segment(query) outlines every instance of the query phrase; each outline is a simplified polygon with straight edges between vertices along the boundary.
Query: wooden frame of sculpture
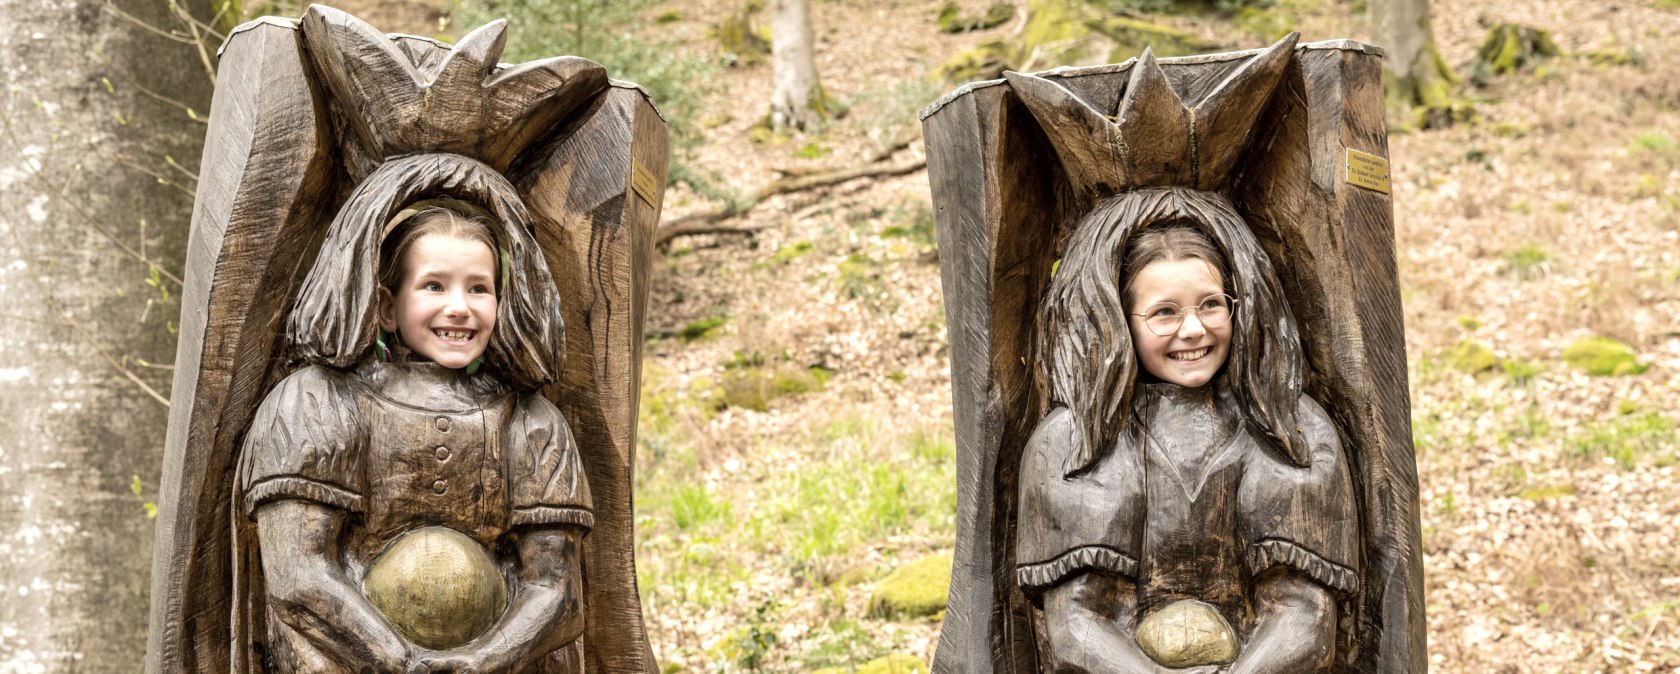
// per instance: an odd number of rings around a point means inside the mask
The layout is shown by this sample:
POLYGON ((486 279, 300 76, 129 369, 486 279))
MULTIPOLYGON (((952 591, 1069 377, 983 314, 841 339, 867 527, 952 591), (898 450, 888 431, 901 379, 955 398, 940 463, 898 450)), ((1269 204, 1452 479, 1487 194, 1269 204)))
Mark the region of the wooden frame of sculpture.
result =
MULTIPOLYGON (((1341 620, 1343 638, 1329 672, 1426 672, 1418 491, 1412 448, 1403 330, 1388 181, 1380 51, 1349 40, 1294 45, 1272 96, 1260 102, 1254 131, 1226 181, 1215 187, 1233 204, 1270 260, 1298 325, 1307 366, 1303 388, 1328 411, 1348 457, 1358 509, 1358 591, 1341 620)), ((1022 452, 1049 404, 1044 374, 1034 371, 1038 311, 1073 228, 1094 204, 1090 178, 1070 178, 1067 166, 1108 158, 1058 156, 1057 147, 1008 81, 996 80, 963 86, 922 113, 938 227, 950 338, 958 458, 959 520, 950 602, 934 664, 935 672, 1049 672, 1040 614, 1017 582, 1017 520, 1022 452)), ((1117 65, 1050 70, 1033 79, 1057 84, 1102 113, 1113 116, 1145 55, 1117 65)), ((1266 49, 1158 60, 1158 69, 1186 103, 1202 99, 1266 49)), ((1143 139, 1138 145, 1182 143, 1182 139, 1143 139)))
POLYGON ((302 21, 261 19, 236 28, 223 49, 192 227, 159 515, 147 672, 262 672, 262 635, 240 616, 262 587, 253 528, 236 485, 244 437, 264 396, 307 362, 348 367, 371 352, 372 330, 305 354, 284 333, 323 241, 336 240, 328 225, 356 191, 390 187, 361 184, 379 170, 449 171, 451 166, 478 166, 499 189, 479 188, 443 174, 409 184, 413 199, 447 195, 492 202, 490 210, 527 215, 531 229, 513 238, 528 245, 502 251, 503 263, 548 270, 563 322, 564 359, 525 354, 546 377, 512 383, 533 388, 568 420, 593 498, 593 527, 581 545, 586 610, 582 666, 596 672, 651 672, 657 669, 644 631, 635 574, 631 486, 647 281, 667 166, 667 128, 644 91, 632 84, 608 80, 600 66, 571 56, 517 65, 498 65, 506 22, 493 22, 452 46, 416 36, 383 35, 343 12, 313 6, 302 21))

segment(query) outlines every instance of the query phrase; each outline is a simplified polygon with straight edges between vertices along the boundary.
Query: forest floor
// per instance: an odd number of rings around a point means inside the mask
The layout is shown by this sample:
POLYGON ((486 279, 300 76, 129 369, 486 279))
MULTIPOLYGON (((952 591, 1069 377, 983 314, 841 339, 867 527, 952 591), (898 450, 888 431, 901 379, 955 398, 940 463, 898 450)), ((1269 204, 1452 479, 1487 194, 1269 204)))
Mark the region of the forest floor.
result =
MULTIPOLYGON (((1508 21, 1550 30, 1564 56, 1456 93, 1474 102, 1476 119, 1444 129, 1396 132, 1389 141, 1421 497, 1430 665, 1438 672, 1671 672, 1680 670, 1680 492, 1675 486, 1680 399, 1680 49, 1680 5, 1673 0, 1603 3, 1586 0, 1437 1, 1430 8, 1443 57, 1463 70, 1492 25, 1508 21), (1595 335, 1632 345, 1637 373, 1594 377, 1565 362, 1565 348, 1595 335)), ((679 238, 658 264, 649 312, 637 486, 638 569, 654 652, 669 671, 853 669, 891 652, 932 659, 940 617, 872 618, 866 607, 878 583, 898 566, 953 550, 955 498, 949 359, 927 175, 919 172, 769 199, 728 225, 756 233, 679 238)), ((818 68, 828 94, 850 106, 848 115, 810 133, 776 138, 752 130, 768 110, 769 64, 721 67, 695 121, 705 137, 687 161, 743 194, 790 171, 856 166, 917 129, 916 112, 952 86, 928 75, 954 53, 1017 31, 1021 18, 988 30, 949 36, 935 27, 941 0, 831 0, 813 3, 818 68)), ((1263 26, 1293 26, 1306 40, 1371 37, 1360 18, 1311 0, 1280 0, 1260 23, 1167 19, 1231 48, 1264 46, 1263 26)), ((656 5, 652 31, 695 59, 722 61, 712 28, 741 7, 739 0, 696 0, 656 5)), ((679 187, 667 193, 666 220, 720 205, 679 187)), ((915 161, 923 150, 917 139, 888 162, 915 161)), ((976 14, 986 3, 962 0, 976 14)))

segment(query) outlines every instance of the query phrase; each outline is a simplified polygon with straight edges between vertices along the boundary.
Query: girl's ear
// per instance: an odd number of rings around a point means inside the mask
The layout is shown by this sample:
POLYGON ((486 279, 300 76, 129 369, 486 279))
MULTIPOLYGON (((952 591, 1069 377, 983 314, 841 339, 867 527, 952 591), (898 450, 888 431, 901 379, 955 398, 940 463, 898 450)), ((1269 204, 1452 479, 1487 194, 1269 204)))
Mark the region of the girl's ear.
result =
POLYGON ((394 302, 394 298, 390 290, 380 286, 377 290, 377 310, 380 327, 386 332, 395 333, 397 329, 394 302))

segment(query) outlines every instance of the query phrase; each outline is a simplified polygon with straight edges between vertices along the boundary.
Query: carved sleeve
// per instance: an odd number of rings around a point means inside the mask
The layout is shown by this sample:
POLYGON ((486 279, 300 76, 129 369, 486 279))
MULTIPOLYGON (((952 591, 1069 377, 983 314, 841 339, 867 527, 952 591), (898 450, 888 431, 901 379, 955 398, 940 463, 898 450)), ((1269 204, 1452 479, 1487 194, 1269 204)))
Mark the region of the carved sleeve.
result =
POLYGON ((251 516, 258 507, 278 499, 301 499, 355 512, 362 512, 365 489, 362 476, 366 437, 352 390, 342 374, 313 365, 288 376, 261 402, 245 439, 240 469, 245 515, 251 516))
POLYGON ((1270 458, 1251 462, 1239 499, 1250 572, 1257 576, 1275 566, 1286 566, 1296 569, 1332 591, 1349 594, 1357 590, 1359 523, 1348 465, 1335 427, 1323 409, 1313 399, 1302 395, 1298 417, 1311 449, 1311 463, 1303 468, 1270 458))
POLYGON ((510 421, 508 446, 512 526, 572 524, 587 529, 593 527, 592 498, 580 457, 566 420, 552 403, 537 395, 527 395, 520 400, 510 421))
POLYGON ((1047 589, 1087 571, 1096 570, 1136 579, 1137 569, 1137 538, 1141 515, 1141 481, 1130 460, 1129 444, 1122 439, 1121 448, 1090 470, 1069 478, 1072 444, 1069 438, 1075 418, 1064 408, 1056 408, 1036 428, 1021 456, 1016 551, 1016 578, 1022 590, 1034 598, 1047 589))

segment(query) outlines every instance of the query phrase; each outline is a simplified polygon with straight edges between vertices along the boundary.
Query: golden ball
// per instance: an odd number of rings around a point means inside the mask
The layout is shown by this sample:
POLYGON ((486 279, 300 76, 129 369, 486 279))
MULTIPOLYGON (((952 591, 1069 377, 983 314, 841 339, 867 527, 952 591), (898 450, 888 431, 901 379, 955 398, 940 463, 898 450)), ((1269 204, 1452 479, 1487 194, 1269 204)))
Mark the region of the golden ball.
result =
POLYGON ((416 645, 430 649, 451 649, 468 643, 493 626, 506 608, 508 591, 503 574, 482 545, 458 531, 442 527, 428 527, 406 533, 390 544, 372 563, 362 584, 363 592, 403 636, 416 645))
POLYGON ((1233 629, 1216 608, 1203 602, 1187 600, 1169 604, 1151 613, 1139 625, 1135 640, 1146 655, 1164 667, 1176 669, 1208 665, 1222 665, 1233 661, 1237 654, 1237 640, 1233 629))

